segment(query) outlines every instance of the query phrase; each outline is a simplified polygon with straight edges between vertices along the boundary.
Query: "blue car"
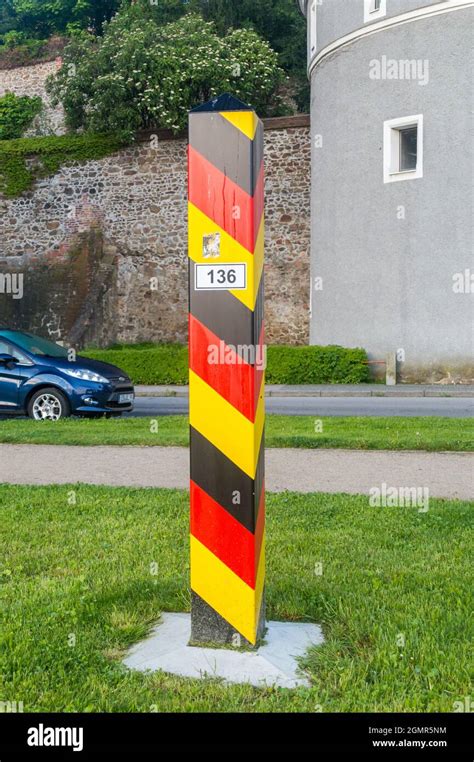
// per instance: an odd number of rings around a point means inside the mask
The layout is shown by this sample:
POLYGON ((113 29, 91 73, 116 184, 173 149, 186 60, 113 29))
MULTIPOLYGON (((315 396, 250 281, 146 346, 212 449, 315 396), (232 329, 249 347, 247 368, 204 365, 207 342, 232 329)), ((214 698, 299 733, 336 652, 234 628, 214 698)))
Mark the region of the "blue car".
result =
POLYGON ((26 332, 0 329, 0 413, 26 414, 36 420, 57 420, 73 415, 89 417, 116 416, 133 410, 134 400, 134 388, 127 374, 113 365, 79 356, 59 345, 26 332))

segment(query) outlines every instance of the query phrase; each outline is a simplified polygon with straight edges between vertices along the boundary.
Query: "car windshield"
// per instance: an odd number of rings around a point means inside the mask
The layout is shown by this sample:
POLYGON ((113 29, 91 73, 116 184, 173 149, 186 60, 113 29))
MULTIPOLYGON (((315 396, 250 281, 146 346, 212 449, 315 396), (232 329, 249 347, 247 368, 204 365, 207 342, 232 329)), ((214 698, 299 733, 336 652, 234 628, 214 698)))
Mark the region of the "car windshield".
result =
POLYGON ((1 331, 0 336, 12 342, 20 348, 36 356, 43 357, 51 357, 61 359, 68 359, 68 350, 63 347, 48 340, 37 337, 27 333, 23 333, 12 331, 1 331))

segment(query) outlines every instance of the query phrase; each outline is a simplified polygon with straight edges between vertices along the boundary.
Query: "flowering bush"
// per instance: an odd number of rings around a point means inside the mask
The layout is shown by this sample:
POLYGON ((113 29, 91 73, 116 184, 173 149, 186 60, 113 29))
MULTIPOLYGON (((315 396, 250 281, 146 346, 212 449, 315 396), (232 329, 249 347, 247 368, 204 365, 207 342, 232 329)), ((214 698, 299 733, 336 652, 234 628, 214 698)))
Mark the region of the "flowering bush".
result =
POLYGON ((251 29, 230 30, 224 37, 217 36, 213 23, 204 22, 199 15, 189 14, 170 24, 159 26, 152 20, 135 17, 132 9, 114 17, 104 28, 104 36, 97 39, 86 33, 75 36, 65 51, 62 69, 48 82, 48 89, 56 103, 63 103, 69 128, 96 132, 125 132, 130 134, 139 129, 168 128, 177 133, 185 127, 189 109, 223 92, 230 92, 251 105, 264 116, 283 77, 276 53, 251 29))

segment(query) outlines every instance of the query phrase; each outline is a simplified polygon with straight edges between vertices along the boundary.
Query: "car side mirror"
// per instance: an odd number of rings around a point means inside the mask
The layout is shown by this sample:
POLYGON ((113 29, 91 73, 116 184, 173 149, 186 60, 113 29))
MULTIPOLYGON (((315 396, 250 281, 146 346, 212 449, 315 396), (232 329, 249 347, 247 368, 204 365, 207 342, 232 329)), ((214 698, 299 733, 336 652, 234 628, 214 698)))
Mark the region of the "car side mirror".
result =
POLYGON ((2 365, 6 367, 8 369, 13 369, 16 365, 18 361, 16 358, 11 355, 7 353, 1 353, 0 356, 0 366, 2 365))

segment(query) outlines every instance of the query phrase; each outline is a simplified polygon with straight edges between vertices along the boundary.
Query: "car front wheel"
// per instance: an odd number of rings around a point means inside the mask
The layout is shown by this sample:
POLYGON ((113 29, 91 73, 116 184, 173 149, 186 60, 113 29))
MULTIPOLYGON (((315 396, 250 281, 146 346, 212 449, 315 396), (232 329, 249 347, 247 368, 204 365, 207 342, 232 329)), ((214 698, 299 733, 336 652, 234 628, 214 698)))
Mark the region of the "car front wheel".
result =
POLYGON ((63 418, 70 416, 70 408, 68 400, 63 393, 54 388, 44 388, 33 394, 29 402, 27 411, 30 418, 38 421, 45 420, 57 421, 63 418))

